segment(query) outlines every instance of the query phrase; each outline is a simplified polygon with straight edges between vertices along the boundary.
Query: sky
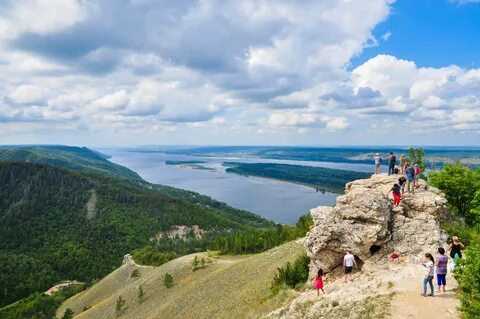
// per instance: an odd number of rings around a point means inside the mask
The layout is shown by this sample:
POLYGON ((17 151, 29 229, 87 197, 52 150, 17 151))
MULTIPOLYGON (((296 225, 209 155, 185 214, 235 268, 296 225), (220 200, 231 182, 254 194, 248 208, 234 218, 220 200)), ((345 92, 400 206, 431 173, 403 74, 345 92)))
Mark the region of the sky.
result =
POLYGON ((0 144, 61 144, 96 146, 163 145, 175 144, 200 145, 480 145, 480 0, 175 0, 0 0, 0 144))

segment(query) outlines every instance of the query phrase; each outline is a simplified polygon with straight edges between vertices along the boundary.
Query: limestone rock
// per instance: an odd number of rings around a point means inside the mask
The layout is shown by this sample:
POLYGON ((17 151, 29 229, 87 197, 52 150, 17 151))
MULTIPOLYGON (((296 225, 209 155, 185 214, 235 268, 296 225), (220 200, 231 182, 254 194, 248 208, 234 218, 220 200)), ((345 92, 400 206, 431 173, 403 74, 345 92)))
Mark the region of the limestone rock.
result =
POLYGON ((312 260, 311 269, 314 273, 319 267, 329 271, 342 264, 342 258, 346 250, 350 250, 360 261, 365 262, 379 252, 385 254, 397 249, 402 255, 413 255, 417 256, 428 251, 434 253, 437 247, 445 244, 446 236, 441 230, 438 220, 447 213, 446 200, 439 190, 428 187, 424 181, 419 181, 419 185, 414 194, 405 193, 399 207, 392 207, 389 193, 392 187, 398 180, 399 176, 390 176, 379 174, 367 179, 357 180, 347 184, 344 195, 338 197, 334 207, 320 207, 310 210, 315 225, 308 235, 305 244, 308 254, 312 260))

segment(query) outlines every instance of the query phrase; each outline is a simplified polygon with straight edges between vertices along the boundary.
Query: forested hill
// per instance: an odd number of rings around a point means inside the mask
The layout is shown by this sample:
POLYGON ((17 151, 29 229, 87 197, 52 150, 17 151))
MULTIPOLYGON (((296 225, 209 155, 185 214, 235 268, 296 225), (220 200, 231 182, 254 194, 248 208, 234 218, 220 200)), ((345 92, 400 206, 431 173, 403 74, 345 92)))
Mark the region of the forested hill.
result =
POLYGON ((120 265, 123 255, 148 244, 151 237, 161 231, 169 229, 173 225, 198 225, 206 231, 216 232, 272 226, 270 222, 250 213, 234 209, 203 196, 170 188, 132 182, 128 180, 95 174, 75 172, 48 165, 16 162, 0 162, 0 264, 2 268, 0 275, 0 306, 13 302, 34 292, 43 291, 59 280, 70 279, 89 281, 102 277, 120 265))
POLYGON ((11 161, 28 162, 41 164, 45 164, 77 171, 94 173, 138 181, 143 181, 139 175, 133 171, 123 166, 110 162, 105 155, 85 147, 77 147, 57 145, 39 145, 25 146, 21 145, 19 146, 0 146, 0 161, 11 161))

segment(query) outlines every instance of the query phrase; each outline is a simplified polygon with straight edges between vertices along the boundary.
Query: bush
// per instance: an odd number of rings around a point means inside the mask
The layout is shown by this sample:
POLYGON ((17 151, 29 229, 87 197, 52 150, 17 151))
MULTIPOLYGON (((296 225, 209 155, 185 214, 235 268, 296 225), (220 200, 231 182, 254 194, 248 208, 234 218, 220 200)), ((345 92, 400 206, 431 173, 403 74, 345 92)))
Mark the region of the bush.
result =
POLYGON ((448 164, 440 172, 434 172, 429 175, 429 182, 434 186, 438 188, 444 192, 450 206, 460 217, 464 218, 468 225, 472 225, 478 221, 478 211, 479 207, 475 207, 476 205, 480 205, 480 174, 478 171, 474 171, 461 164, 458 163, 453 165, 448 164))
POLYGON ((145 265, 155 266, 159 266, 171 260, 176 258, 178 256, 173 252, 169 252, 161 251, 151 246, 146 246, 142 248, 135 250, 132 255, 135 261, 140 264, 145 265))
POLYGON ((126 303, 125 299, 123 299, 121 295, 117 298, 115 306, 115 313, 116 317, 118 317, 122 315, 125 312, 126 308, 126 303))
POLYGON ((465 251, 465 258, 461 260, 460 265, 455 270, 455 276, 458 281, 460 288, 461 309, 465 319, 473 319, 480 318, 480 243, 477 241, 471 244, 465 251))
POLYGON ((278 268, 272 282, 271 289, 274 294, 278 293, 280 289, 288 287, 291 288, 296 288, 300 284, 305 283, 308 279, 310 258, 306 255, 302 255, 294 261, 293 265, 288 261, 284 267, 278 268))
POLYGON ((168 273, 166 273, 164 277, 164 284, 166 288, 170 288, 173 287, 174 283, 173 276, 168 273))

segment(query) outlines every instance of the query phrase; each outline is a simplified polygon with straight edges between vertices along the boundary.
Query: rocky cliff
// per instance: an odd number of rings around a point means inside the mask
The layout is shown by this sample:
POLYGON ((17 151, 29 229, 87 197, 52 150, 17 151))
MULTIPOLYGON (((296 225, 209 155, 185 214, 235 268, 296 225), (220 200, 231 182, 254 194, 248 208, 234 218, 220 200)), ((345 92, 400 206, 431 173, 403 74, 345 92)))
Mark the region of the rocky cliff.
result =
MULTIPOLYGON (((310 274, 313 279, 319 267, 327 273, 325 288, 326 294, 318 296, 309 283, 305 286, 305 290, 286 306, 276 310, 265 317, 270 319, 315 318, 431 318, 430 313, 436 317, 441 312, 445 318, 457 318, 456 307, 458 303, 453 290, 441 298, 428 299, 420 296, 420 284, 425 272, 420 262, 423 255, 428 252, 435 254, 439 246, 446 247, 447 236, 440 227, 440 220, 447 215, 447 202, 441 192, 428 186, 424 181, 420 181, 415 193, 405 193, 399 206, 391 207, 390 190, 400 176, 375 175, 368 179, 357 180, 347 184, 344 195, 338 197, 334 207, 319 207, 311 210, 315 225, 307 235, 304 244, 311 259, 310 274), (343 255, 349 249, 356 257, 360 269, 355 269, 352 282, 344 282, 342 268, 343 255), (387 255, 396 250, 402 255, 397 262, 390 262, 387 255)), ((456 286, 454 279, 449 275, 448 281, 450 289, 456 286)))
POLYGON ((426 252, 435 252, 437 247, 444 245, 446 238, 440 227, 439 219, 447 213, 446 200, 438 190, 429 187, 423 180, 419 180, 419 186, 414 193, 405 193, 400 205, 396 207, 392 207, 389 193, 392 187, 398 180, 398 176, 375 175, 368 179, 357 180, 347 184, 344 195, 338 197, 334 207, 320 207, 310 210, 314 220, 314 227, 307 237, 305 244, 308 254, 312 261, 312 273, 320 267, 329 272, 342 264, 342 259, 346 250, 350 250, 361 264, 371 261, 376 261, 390 252, 397 251, 404 256, 418 256, 426 252))

